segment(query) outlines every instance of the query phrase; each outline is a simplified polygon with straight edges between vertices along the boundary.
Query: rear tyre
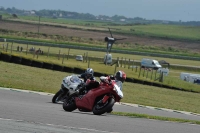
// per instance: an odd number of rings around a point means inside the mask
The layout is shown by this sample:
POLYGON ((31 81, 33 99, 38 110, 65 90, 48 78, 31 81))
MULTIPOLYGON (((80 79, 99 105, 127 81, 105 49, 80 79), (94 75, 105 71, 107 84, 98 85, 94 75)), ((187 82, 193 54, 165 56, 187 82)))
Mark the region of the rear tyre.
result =
POLYGON ((70 112, 75 110, 76 109, 77 109, 75 102, 75 97, 71 97, 71 98, 65 100, 63 104, 63 109, 66 111, 70 112))
POLYGON ((63 93, 60 89, 53 97, 52 99, 52 103, 58 103, 59 102, 59 98, 62 94, 63 93))
POLYGON ((96 104, 93 108, 93 114, 98 115, 104 114, 106 112, 110 111, 112 108, 115 102, 116 101, 112 98, 109 98, 108 101, 107 101, 104 103, 101 102, 101 100, 98 102, 96 104))

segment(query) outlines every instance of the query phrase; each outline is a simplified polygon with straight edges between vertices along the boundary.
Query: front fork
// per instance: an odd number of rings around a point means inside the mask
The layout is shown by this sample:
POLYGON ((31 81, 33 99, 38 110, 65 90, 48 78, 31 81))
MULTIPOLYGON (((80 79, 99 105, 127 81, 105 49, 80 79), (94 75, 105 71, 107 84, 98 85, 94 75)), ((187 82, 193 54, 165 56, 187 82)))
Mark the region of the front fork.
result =
POLYGON ((60 101, 64 101, 65 97, 67 97, 69 92, 69 90, 67 89, 60 88, 62 89, 59 90, 63 92, 58 96, 58 98, 60 101))

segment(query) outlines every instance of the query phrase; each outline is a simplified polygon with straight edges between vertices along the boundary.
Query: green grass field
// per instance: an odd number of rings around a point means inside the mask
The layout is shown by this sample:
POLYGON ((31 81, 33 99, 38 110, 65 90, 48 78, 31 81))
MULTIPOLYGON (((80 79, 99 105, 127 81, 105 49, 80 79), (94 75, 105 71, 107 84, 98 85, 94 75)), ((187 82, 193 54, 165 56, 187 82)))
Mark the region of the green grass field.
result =
MULTIPOLYGON (((88 63, 84 63, 75 61, 75 56, 74 59, 67 60, 68 51, 69 49, 65 48, 51 47, 51 48, 44 46, 40 46, 28 45, 28 49, 35 46, 35 50, 39 48, 44 51, 44 55, 40 55, 38 56, 28 52, 26 55, 26 51, 27 45, 21 44, 13 44, 12 47, 12 54, 23 57, 38 60, 42 62, 45 61, 45 62, 49 62, 61 65, 66 65, 66 66, 82 68, 84 69, 88 67, 88 63), (25 51, 24 52, 16 52, 17 46, 22 47, 23 47, 25 51), (63 58, 64 56, 63 55, 65 54, 65 58, 63 58), (59 52, 60 56, 58 57, 59 52), (49 55, 48 53, 49 50, 49 55)), ((141 61, 142 58, 150 58, 158 60, 164 60, 170 63, 171 64, 177 64, 195 66, 200 66, 200 61, 184 60, 172 59, 168 58, 148 57, 135 55, 121 54, 117 53, 113 53, 113 58, 117 58, 118 56, 121 60, 121 57, 126 58, 126 64, 123 63, 122 67, 118 67, 117 66, 116 71, 121 69, 126 72, 128 77, 133 78, 140 79, 153 82, 159 82, 157 81, 159 80, 153 81, 159 77, 159 73, 155 73, 155 70, 153 73, 149 72, 147 76, 147 71, 144 73, 142 69, 140 74, 139 71, 139 67, 136 71, 136 68, 130 69, 128 69, 128 59, 134 60, 137 61, 141 61)), ((185 69, 181 70, 177 69, 170 69, 170 71, 169 75, 164 77, 164 81, 163 84, 172 86, 180 88, 182 88, 185 90, 192 90, 196 92, 200 92, 199 85, 194 84, 183 81, 179 78, 181 72, 200 74, 200 71, 195 69, 189 69, 191 70, 185 69)), ((114 74, 115 70, 115 65, 111 66, 105 66, 103 63, 103 57, 105 53, 104 52, 92 51, 80 50, 74 49, 70 49, 69 53, 70 55, 74 55, 74 56, 78 54, 85 55, 88 51, 88 57, 102 57, 102 60, 94 61, 90 61, 90 67, 94 68, 96 72, 103 72, 109 74, 114 74)), ((11 54, 11 48, 10 46, 7 52, 11 54)), ((134 63, 132 64, 130 65, 134 65, 134 63)), ((5 53, 5 48, 4 51, 5 53)))
MULTIPOLYGON (((200 103, 199 94, 195 93, 178 91, 174 90, 170 90, 162 88, 131 83, 125 82, 123 86, 123 89, 124 97, 122 101, 123 102, 138 104, 149 106, 159 107, 172 109, 192 112, 199 113, 200 113, 200 103)), ((60 86, 62 79, 66 76, 72 74, 63 72, 48 70, 39 68, 31 67, 9 63, 4 62, 0 61, 0 86, 3 87, 15 88, 29 90, 39 91, 53 93, 57 92, 60 88, 60 86)), ((97 76, 97 80, 99 80, 98 78, 97 76)))
MULTIPOLYGON (((44 17, 41 17, 40 21, 42 22, 51 23, 64 24, 69 27, 74 25, 77 27, 79 27, 85 29, 92 29, 97 28, 95 29, 100 30, 107 31, 108 26, 109 27, 111 28, 113 33, 118 33, 134 35, 145 36, 152 37, 165 38, 172 39, 185 40, 196 41, 200 41, 200 27, 194 26, 182 26, 176 25, 158 24, 138 25, 128 26, 124 25, 116 26, 112 26, 112 22, 90 21, 85 20, 63 19, 56 19, 44 17)), ((29 20, 38 22, 39 19, 38 16, 19 16, 19 20, 23 21, 24 20, 29 20)))

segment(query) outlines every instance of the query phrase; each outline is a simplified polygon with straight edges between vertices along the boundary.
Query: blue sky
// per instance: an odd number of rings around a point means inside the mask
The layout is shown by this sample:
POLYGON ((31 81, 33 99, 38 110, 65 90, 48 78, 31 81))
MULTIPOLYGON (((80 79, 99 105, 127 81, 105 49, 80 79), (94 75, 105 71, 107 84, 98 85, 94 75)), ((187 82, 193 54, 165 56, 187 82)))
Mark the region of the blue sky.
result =
POLYGON ((152 20, 152 19, 161 20, 165 20, 180 21, 178 20, 187 21, 200 21, 200 0, 0 0, 0 6, 2 6, 6 8, 10 7, 15 7, 19 9, 32 10, 50 9, 70 11, 82 13, 89 13, 95 15, 105 15, 109 16, 118 15, 122 15, 128 17, 134 18, 135 17, 139 17, 152 20))

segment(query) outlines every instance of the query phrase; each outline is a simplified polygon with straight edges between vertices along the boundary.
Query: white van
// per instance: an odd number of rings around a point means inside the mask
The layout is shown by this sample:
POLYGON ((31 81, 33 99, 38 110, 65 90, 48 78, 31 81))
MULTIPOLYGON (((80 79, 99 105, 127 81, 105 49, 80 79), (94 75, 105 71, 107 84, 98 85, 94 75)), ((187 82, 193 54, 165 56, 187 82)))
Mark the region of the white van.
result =
POLYGON ((141 66, 142 68, 146 67, 147 68, 151 68, 158 69, 162 67, 157 60, 150 59, 144 58, 141 60, 141 66))
POLYGON ((112 55, 110 54, 105 54, 104 59, 104 64, 111 64, 112 62, 112 55))

